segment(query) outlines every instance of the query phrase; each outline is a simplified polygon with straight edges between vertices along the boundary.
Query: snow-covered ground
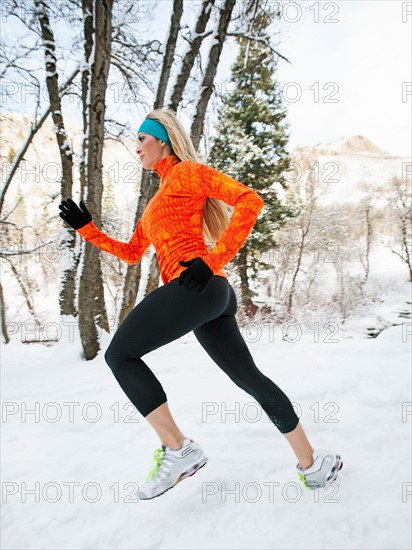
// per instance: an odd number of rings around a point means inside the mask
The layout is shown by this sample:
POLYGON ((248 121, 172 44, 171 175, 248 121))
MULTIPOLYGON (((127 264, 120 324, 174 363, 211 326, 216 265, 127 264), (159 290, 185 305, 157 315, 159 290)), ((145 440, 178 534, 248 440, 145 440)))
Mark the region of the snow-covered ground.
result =
POLYGON ((337 481, 330 488, 312 492, 298 484, 293 450, 253 399, 230 381, 201 348, 192 333, 145 356, 166 390, 171 410, 184 434, 197 439, 210 459, 206 466, 165 494, 151 501, 140 501, 133 495, 153 465, 152 456, 160 441, 150 426, 131 406, 102 357, 112 336, 103 335, 101 351, 93 361, 83 362, 78 336, 65 329, 59 342, 53 348, 38 344, 22 344, 16 338, 2 351, 2 549, 340 549, 411 549, 411 506, 412 498, 411 443, 412 409, 410 360, 412 333, 410 321, 382 331, 377 338, 335 336, 336 342, 317 341, 307 332, 293 343, 282 340, 280 327, 262 329, 259 339, 247 342, 259 368, 289 394, 313 447, 332 449, 342 454, 344 465, 337 481))

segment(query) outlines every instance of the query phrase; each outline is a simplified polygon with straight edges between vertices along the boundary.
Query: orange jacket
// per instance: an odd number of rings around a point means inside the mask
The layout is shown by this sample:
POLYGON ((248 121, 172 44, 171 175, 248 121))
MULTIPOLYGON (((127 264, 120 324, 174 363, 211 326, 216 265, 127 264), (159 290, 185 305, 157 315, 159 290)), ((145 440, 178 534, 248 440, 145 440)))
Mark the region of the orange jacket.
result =
POLYGON ((232 259, 244 243, 264 205, 263 201, 257 193, 245 185, 205 164, 191 161, 181 161, 173 154, 161 159, 152 168, 160 177, 161 181, 159 189, 148 203, 129 242, 125 243, 111 238, 101 231, 91 222, 78 230, 85 240, 131 264, 137 263, 152 242, 157 254, 162 282, 166 283, 175 278, 187 268, 180 265, 178 260, 187 260, 200 256, 208 265, 215 275, 228 276, 220 269, 232 259), (202 220, 204 204, 208 196, 221 200, 234 207, 230 222, 213 249, 209 251, 203 235, 202 220))

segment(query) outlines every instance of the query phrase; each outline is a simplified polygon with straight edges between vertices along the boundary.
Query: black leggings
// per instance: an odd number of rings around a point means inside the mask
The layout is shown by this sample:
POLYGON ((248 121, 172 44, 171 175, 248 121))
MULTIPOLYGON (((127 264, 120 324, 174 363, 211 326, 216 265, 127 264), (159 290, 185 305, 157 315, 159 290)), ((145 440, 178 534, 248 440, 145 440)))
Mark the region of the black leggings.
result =
POLYGON ((193 330, 197 339, 216 364, 243 390, 254 397, 281 433, 288 433, 296 427, 299 420, 289 399, 275 383, 259 371, 239 330, 235 316, 237 309, 237 302, 235 292, 227 279, 216 274, 210 281, 206 290, 203 294, 192 293, 178 285, 178 277, 153 291, 140 302, 123 321, 114 336, 105 354, 105 359, 123 390, 140 413, 145 416, 167 401, 166 395, 159 381, 141 357, 193 330))

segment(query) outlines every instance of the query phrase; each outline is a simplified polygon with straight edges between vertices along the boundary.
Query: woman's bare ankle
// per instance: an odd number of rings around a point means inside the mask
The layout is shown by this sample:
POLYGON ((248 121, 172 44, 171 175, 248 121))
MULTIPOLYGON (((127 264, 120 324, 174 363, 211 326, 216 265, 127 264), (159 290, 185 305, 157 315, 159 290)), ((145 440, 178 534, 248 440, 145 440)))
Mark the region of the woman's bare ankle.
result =
POLYGON ((184 437, 180 439, 164 439, 162 440, 162 444, 166 446, 172 450, 179 450, 183 445, 183 443, 185 439, 185 437, 184 437))

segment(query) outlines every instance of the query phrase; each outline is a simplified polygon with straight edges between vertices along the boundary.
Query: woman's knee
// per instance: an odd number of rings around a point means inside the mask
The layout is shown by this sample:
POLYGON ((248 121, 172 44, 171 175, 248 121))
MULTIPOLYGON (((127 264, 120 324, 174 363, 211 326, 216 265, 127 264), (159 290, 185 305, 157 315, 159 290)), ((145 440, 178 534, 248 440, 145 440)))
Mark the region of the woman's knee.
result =
POLYGON ((116 368, 117 361, 118 355, 113 348, 114 347, 110 344, 106 351, 104 355, 104 358, 108 366, 113 370, 116 368))
MULTIPOLYGON (((127 364, 127 360, 132 358, 128 356, 127 351, 124 347, 118 345, 112 341, 104 354, 104 358, 107 364, 113 372, 117 372, 124 366, 127 364)), ((135 355, 132 356, 135 357, 135 355)))

